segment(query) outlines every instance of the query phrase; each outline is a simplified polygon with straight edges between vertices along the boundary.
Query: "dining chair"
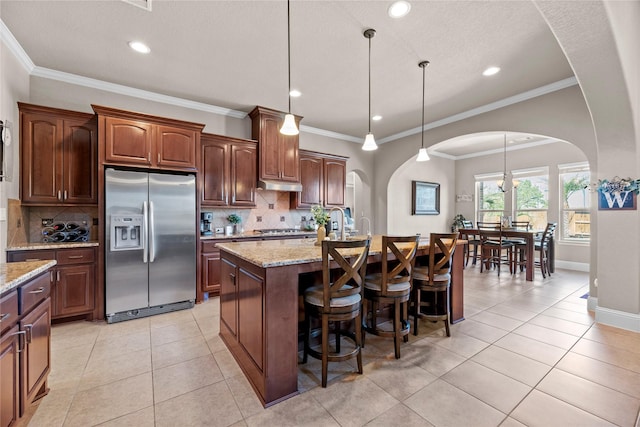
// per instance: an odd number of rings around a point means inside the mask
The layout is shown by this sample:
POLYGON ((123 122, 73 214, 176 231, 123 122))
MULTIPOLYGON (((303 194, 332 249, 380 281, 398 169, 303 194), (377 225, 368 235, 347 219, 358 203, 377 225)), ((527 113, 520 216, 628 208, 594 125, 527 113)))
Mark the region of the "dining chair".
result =
POLYGON ((411 302, 414 319, 414 335, 418 335, 418 329, 419 317, 436 322, 443 319, 445 326, 446 336, 451 337, 449 323, 449 290, 451 283, 451 269, 452 259, 456 246, 458 237, 458 233, 430 233, 428 262, 426 266, 415 266, 412 278, 413 285, 411 302), (430 294, 428 298, 422 299, 423 293, 430 294))
MULTIPOLYGON (((526 252, 527 247, 525 238, 510 237, 505 240, 513 244, 512 253, 512 265, 511 272, 514 274, 525 269, 528 255, 526 252)), ((512 228, 516 231, 523 231, 528 232, 530 228, 530 221, 511 221, 512 228)))
POLYGON ((479 229, 492 230, 496 230, 500 229, 502 223, 498 222, 478 221, 477 224, 477 228, 479 229))
POLYGON ((550 249, 551 241, 558 223, 548 223, 542 235, 540 240, 534 241, 534 249, 539 255, 538 260, 534 264, 540 267, 543 277, 546 278, 546 274, 551 275, 550 260, 550 249))
POLYGON ((304 292, 304 346, 302 363, 306 363, 308 354, 322 361, 322 388, 327 386, 328 362, 344 361, 355 356, 357 360, 358 373, 363 374, 361 353, 362 341, 362 293, 367 265, 367 259, 370 246, 370 239, 347 241, 330 241, 326 240, 322 242, 322 285, 309 288, 304 292), (349 338, 354 344, 353 349, 341 352, 341 337, 349 338), (320 351, 310 345, 310 337, 321 335, 320 351), (331 324, 335 335, 333 352, 330 349, 329 336, 331 324), (342 322, 352 320, 355 331, 342 328, 342 322), (320 328, 311 329, 312 317, 320 320, 320 328))
POLYGON ((365 341, 364 332, 385 337, 392 337, 394 342, 395 359, 400 359, 400 348, 401 340, 408 341, 408 335, 410 328, 408 317, 408 306, 411 290, 411 278, 420 237, 419 235, 394 237, 383 235, 381 249, 382 253, 381 266, 381 273, 367 275, 365 279, 363 306, 364 325, 363 330, 363 347, 365 341), (391 330, 383 327, 388 323, 386 319, 379 324, 378 314, 380 306, 390 305, 393 317, 391 330))
POLYGON ((463 228, 458 230, 459 234, 459 238, 468 242, 464 246, 464 252, 465 262, 464 266, 468 266, 469 258, 472 258, 472 265, 476 265, 476 261, 479 257, 480 253, 479 251, 480 243, 479 237, 473 226, 473 222, 469 220, 462 220, 463 228), (474 231, 467 231, 472 230, 474 231))
POLYGON ((507 241, 504 237, 501 229, 497 230, 492 230, 481 229, 479 230, 481 245, 481 271, 482 273, 485 266, 488 271, 491 266, 496 266, 498 274, 500 277, 501 264, 508 264, 511 272, 513 267, 512 262, 513 250, 513 243, 507 241))

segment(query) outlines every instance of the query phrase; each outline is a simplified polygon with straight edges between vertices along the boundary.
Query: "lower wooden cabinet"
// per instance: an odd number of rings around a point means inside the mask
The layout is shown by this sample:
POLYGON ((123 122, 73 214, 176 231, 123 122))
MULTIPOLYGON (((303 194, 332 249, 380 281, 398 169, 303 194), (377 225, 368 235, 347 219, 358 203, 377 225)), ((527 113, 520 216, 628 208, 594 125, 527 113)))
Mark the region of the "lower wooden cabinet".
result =
POLYGON ((51 271, 53 281, 51 295, 52 303, 51 316, 54 320, 84 315, 92 321, 95 307, 96 265, 96 247, 83 247, 81 248, 57 249, 30 251, 8 251, 7 256, 7 262, 15 262, 31 260, 40 260, 55 259, 58 263, 51 271))
POLYGON ((216 242, 212 241, 208 241, 206 242, 202 242, 201 257, 201 288, 202 292, 208 292, 210 296, 220 294, 220 250, 216 248, 216 242))
POLYGON ((221 262, 221 269, 220 311, 221 321, 226 325, 230 333, 235 337, 237 336, 237 285, 236 287, 237 280, 236 265, 226 260, 221 262))
POLYGON ((18 420, 20 415, 19 367, 19 340, 17 337, 19 333, 19 327, 16 325, 0 336, 0 419, 0 427, 8 427, 18 420))
POLYGON ((28 406, 48 392, 47 380, 51 367, 50 349, 51 321, 51 276, 49 270, 24 283, 18 288, 11 291, 0 299, 0 373, 0 427, 8 427, 14 425, 25 412, 28 406))

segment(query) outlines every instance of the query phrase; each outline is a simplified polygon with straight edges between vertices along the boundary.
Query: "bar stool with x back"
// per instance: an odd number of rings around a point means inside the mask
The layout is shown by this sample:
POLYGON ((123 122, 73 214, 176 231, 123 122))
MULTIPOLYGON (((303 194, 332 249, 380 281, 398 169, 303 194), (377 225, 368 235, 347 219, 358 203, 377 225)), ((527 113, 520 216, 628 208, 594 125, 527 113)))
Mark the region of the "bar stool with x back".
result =
POLYGON ((449 318, 449 290, 451 282, 451 265, 454 252, 456 248, 458 233, 431 233, 429 241, 429 254, 428 265, 424 267, 415 266, 413 277, 412 306, 412 313, 414 317, 414 335, 418 335, 418 318, 423 317, 432 321, 444 320, 445 324, 446 335, 450 337, 449 318), (422 293, 429 293, 434 294, 428 299, 422 300, 422 293), (425 307, 425 312, 421 309, 425 307))
POLYGON ((328 362, 343 361, 357 356, 358 373, 363 374, 361 353, 362 341, 362 316, 361 312, 362 300, 362 292, 366 270, 370 239, 349 241, 322 241, 322 270, 323 282, 321 286, 314 286, 306 290, 304 296, 305 315, 304 320, 304 347, 302 363, 306 363, 308 354, 322 361, 322 388, 327 386, 328 362), (341 352, 340 340, 342 336, 350 339, 355 344, 349 351, 341 352), (320 350, 312 348, 310 344, 310 336, 321 334, 320 350), (330 324, 334 326, 332 331, 335 335, 334 351, 330 352, 329 340, 330 324), (355 333, 342 328, 342 322, 353 320, 355 333), (311 330, 311 318, 319 319, 321 325, 320 329, 311 330))
POLYGON ((400 358, 400 348, 401 340, 408 341, 408 335, 410 328, 410 324, 408 320, 408 305, 410 297, 412 273, 420 235, 395 237, 382 235, 381 256, 381 273, 367 275, 365 282, 363 305, 364 319, 364 331, 375 335, 394 338, 394 349, 396 359, 400 358), (392 328, 384 327, 389 321, 379 322, 378 315, 380 308, 390 304, 392 316, 392 328))

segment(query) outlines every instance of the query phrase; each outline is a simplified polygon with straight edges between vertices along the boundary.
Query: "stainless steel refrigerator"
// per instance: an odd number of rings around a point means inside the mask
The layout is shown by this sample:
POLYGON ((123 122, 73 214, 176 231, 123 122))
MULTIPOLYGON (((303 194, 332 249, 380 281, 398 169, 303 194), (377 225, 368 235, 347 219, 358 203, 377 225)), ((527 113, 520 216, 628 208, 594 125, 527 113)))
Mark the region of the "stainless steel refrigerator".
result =
POLYGON ((107 322, 111 323, 193 307, 196 293, 196 181, 193 175, 150 173, 107 168, 105 172, 105 285, 107 322))

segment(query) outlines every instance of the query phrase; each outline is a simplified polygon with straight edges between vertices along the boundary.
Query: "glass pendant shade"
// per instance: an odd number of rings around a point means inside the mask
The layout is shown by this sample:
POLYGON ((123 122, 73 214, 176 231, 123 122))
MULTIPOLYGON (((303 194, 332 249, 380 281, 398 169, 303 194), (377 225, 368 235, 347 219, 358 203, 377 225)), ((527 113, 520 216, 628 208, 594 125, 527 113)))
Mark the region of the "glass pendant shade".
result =
POLYGON ((372 133, 368 133, 365 138, 364 143, 362 147, 362 150, 367 151, 372 151, 377 149, 378 148, 373 135, 372 133))
POLYGON ((419 151, 416 161, 421 162, 430 160, 430 158, 427 152, 427 149, 425 148, 420 148, 419 151))
POLYGON ((298 135, 299 131, 296 125, 294 115, 289 113, 285 115, 285 118, 282 126, 280 130, 280 133, 286 135, 298 135))

